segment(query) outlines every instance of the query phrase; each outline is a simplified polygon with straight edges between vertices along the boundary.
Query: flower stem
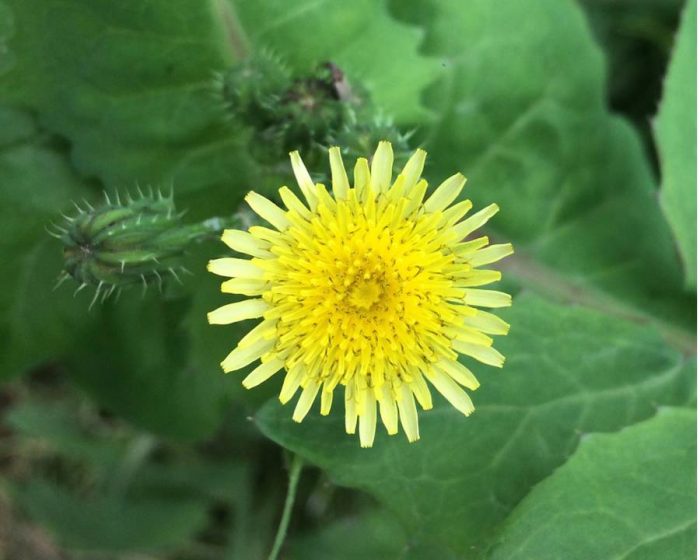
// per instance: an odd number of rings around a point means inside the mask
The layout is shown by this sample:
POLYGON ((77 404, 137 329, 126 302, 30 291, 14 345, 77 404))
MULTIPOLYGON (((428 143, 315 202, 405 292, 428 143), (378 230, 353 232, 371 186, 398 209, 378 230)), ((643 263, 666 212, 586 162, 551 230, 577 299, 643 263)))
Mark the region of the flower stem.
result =
POLYGON ((282 515, 275 538, 272 549, 267 560, 277 560, 280 551, 285 539, 295 499, 298 483, 303 466, 303 460, 300 456, 295 454, 292 461, 289 472, 289 477, 288 488, 282 515))

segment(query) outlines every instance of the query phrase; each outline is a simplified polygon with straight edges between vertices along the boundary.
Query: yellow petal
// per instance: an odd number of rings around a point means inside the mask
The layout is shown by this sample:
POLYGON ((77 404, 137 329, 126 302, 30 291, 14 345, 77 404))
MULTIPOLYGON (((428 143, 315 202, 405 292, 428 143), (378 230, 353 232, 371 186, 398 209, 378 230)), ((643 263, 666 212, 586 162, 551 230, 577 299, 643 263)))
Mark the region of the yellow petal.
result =
POLYGON ((279 399, 282 404, 286 404, 294 395, 300 385, 304 375, 304 367, 301 365, 297 365, 287 372, 280 392, 279 399))
POLYGON ((485 333, 495 335, 506 335, 509 331, 510 325, 495 315, 484 311, 478 310, 474 316, 466 317, 464 319, 464 324, 480 330, 485 333))
POLYGON ((409 190, 420 180, 427 154, 424 150, 418 149, 409 159, 401 173, 405 178, 404 189, 409 190))
POLYGON ((457 340, 453 340, 453 346, 458 352, 472 357, 483 363, 497 367, 502 367, 505 360, 504 356, 492 347, 478 345, 457 340))
POLYGON ((462 388, 449 376, 443 372, 435 369, 428 373, 428 378, 436 388, 454 407, 465 415, 469 415, 474 411, 474 407, 470 398, 462 388))
POLYGON ((222 369, 227 373, 238 370, 248 365, 266 353, 273 345, 273 341, 261 340, 249 347, 243 348, 236 347, 224 360, 221 364, 222 369))
POLYGON ((369 165, 367 159, 363 158, 358 158, 354 168, 354 188, 357 193, 357 198, 360 200, 364 200, 365 191, 369 188, 370 174, 369 165))
POLYGON ((370 184, 373 192, 378 193, 388 190, 391 180, 393 165, 393 150, 390 142, 386 141, 381 141, 378 146, 372 159, 370 184))
POLYGON ((473 287, 485 285, 499 281, 502 276, 501 272, 496 270, 480 269, 471 271, 463 278, 456 283, 460 287, 473 287))
POLYGON ((404 211, 404 216, 409 216, 417 209, 418 209, 422 202, 425 194, 427 190, 428 184, 426 180, 420 180, 411 190, 407 191, 408 203, 404 211))
POLYGON ((386 428, 389 435, 395 435, 398 431, 398 424, 397 407, 388 385, 389 384, 384 383, 379 391, 379 397, 378 397, 380 413, 382 421, 386 428))
POLYGON ((488 245, 489 243, 489 239, 486 235, 478 238, 466 242, 460 243, 454 246, 454 251, 456 255, 464 256, 469 254, 488 245))
POLYGON ((307 207, 303 203, 287 186, 283 186, 278 191, 283 202, 290 212, 296 212, 304 218, 310 217, 311 213, 307 207))
POLYGON ((466 289, 464 301, 469 305, 480 307, 498 308, 509 307, 512 303, 512 298, 509 294, 502 292, 493 290, 473 289, 466 289))
POLYGON ((444 359, 437 362, 436 366, 451 377, 458 383, 472 390, 476 390, 481 385, 473 373, 461 363, 453 360, 446 360, 444 359))
POLYGON ((314 192, 315 190, 314 183, 304 164, 298 151, 290 152, 290 156, 293 172, 301 191, 309 204, 311 210, 315 210, 317 202, 314 192))
POLYGON ((274 359, 262 363, 255 368, 242 382, 243 386, 248 389, 252 388, 262 383, 267 380, 283 368, 284 362, 278 359, 274 359))
POLYGON ((225 305, 207 314, 208 323, 212 324, 229 324, 249 319, 261 317, 269 307, 267 303, 261 299, 249 299, 238 302, 225 305))
POLYGON ((233 250, 244 254, 256 257, 268 258, 273 256, 268 250, 270 244, 256 238, 247 232, 233 229, 228 229, 223 232, 222 237, 222 241, 233 250))
POLYGON ((276 330, 277 320, 263 320, 243 337, 238 343, 238 347, 243 348, 249 346, 263 338, 268 339, 272 338, 276 330))
POLYGON ((355 391, 353 382, 349 382, 345 388, 345 395, 344 399, 345 403, 345 425, 346 433, 355 435, 358 416, 357 409, 357 404, 354 395, 355 391))
POLYGON ((494 215, 500 210, 497 204, 491 204, 462 222, 454 226, 453 229, 458 239, 463 239, 476 230, 481 227, 494 215))
POLYGON ((445 209, 458 197, 464 186, 466 179, 460 172, 447 179, 439 185, 435 191, 426 201, 424 205, 427 212, 437 212, 445 209))
POLYGON ((423 375, 419 373, 420 374, 415 375, 409 386, 419 404, 423 410, 429 410, 433 408, 432 397, 430 391, 423 375))
POLYGON ((266 198, 251 190, 244 198, 252 210, 280 231, 285 230, 290 224, 289 220, 286 216, 284 211, 275 204, 266 198))
POLYGON ((376 401, 373 392, 367 389, 362 392, 360 399, 361 403, 361 411, 359 417, 359 425, 360 445, 364 448, 372 447, 374 440, 376 431, 377 409, 376 401))
POLYGON ((233 278, 226 281, 221 284, 221 291, 224 293, 245 295, 249 296, 260 295, 266 290, 267 285, 265 281, 260 279, 242 278, 233 278))
POLYGON ((301 422, 308 413, 318 392, 320 385, 316 380, 310 379, 304 388, 295 408, 292 418, 296 422, 301 422))
POLYGON ((321 415, 325 416, 329 414, 331 410, 332 403, 333 397, 333 392, 332 388, 327 387, 325 382, 323 388, 321 392, 321 415))
POLYGON ((417 412, 413 395, 408 386, 404 382, 399 387, 397 404, 399 411, 399 415, 402 427, 409 441, 414 442, 420 438, 419 431, 417 412))
POLYGON ((507 256, 513 254, 513 246, 509 243, 505 244, 496 244, 477 251, 468 258, 468 262, 475 267, 486 265, 496 262, 507 256))
MULTIPOLYGON (((472 202, 469 200, 465 200, 449 208, 443 212, 443 217, 441 221, 441 226, 444 227, 453 225, 467 214, 472 207, 472 202)), ((456 247, 455 248, 455 252, 459 254, 456 247)))
POLYGON ((337 200, 344 200, 347 196, 348 191, 350 187, 346 171, 344 166, 340 149, 338 147, 334 147, 329 150, 329 156, 331 169, 332 187, 334 195, 337 200))
POLYGON ((253 260, 234 258, 219 258, 210 260, 206 268, 214 274, 227 277, 245 278, 252 279, 259 279, 263 277, 264 272, 262 268, 258 267, 253 260))

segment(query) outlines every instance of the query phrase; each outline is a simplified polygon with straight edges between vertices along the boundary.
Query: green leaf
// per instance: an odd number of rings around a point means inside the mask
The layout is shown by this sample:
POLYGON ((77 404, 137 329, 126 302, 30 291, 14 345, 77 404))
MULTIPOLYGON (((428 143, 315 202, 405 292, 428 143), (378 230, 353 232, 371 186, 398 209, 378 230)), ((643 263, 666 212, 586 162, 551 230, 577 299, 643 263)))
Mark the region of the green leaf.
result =
POLYGON ((137 183, 163 185, 174 183, 182 194, 213 185, 228 186, 250 178, 253 169, 243 147, 241 134, 224 124, 220 108, 212 97, 211 72, 224 68, 236 59, 225 25, 224 3, 187 0, 151 2, 146 6, 136 1, 114 3, 107 1, 13 1, 6 2, 13 14, 16 31, 8 43, 17 61, 0 86, 0 97, 39 111, 44 125, 72 140, 72 158, 79 170, 88 176, 97 176, 108 186, 117 188, 132 187, 137 183))
POLYGON ((534 489, 509 517, 489 558, 496 560, 556 559, 585 560, 641 559, 671 560, 696 558, 696 506, 695 502, 696 444, 696 413, 686 409, 661 409, 656 417, 613 434, 586 436, 577 451, 567 463, 534 489))
MULTIPOLYGON (((163 301, 154 293, 142 300, 138 292, 133 290, 118 300, 104 303, 100 322, 88 332, 83 333, 82 344, 69 359, 69 372, 73 380, 103 406, 147 430, 172 438, 194 440, 209 436, 217 429, 230 400, 229 388, 233 385, 221 373, 219 367, 203 367, 190 360, 188 333, 184 325, 192 300, 186 296, 163 301)), ((198 319, 204 323, 207 317, 203 314, 198 319)))
POLYGON ((89 300, 84 293, 74 300, 66 286, 52 292, 62 265, 61 245, 46 232, 61 210, 68 210, 71 202, 91 194, 91 189, 75 175, 55 140, 40 129, 28 114, 0 106, 0 226, 0 249, 5 265, 0 282, 0 307, 3 311, 0 321, 0 335, 3 341, 3 350, 0 354, 0 378, 10 377, 48 360, 59 358, 66 353, 75 341, 74 331, 94 319, 86 313, 89 300))
POLYGON ((116 497, 104 496, 93 498, 79 498, 52 483, 35 479, 16 493, 19 502, 34 519, 49 529, 64 545, 75 549, 119 552, 169 549, 186 542, 203 527, 206 520, 206 508, 200 501, 186 499, 172 500, 145 499, 130 501, 116 497))
POLYGON ((224 70, 247 52, 247 32, 255 46, 275 48, 282 57, 306 67, 331 59, 345 65, 377 93, 378 100, 391 114, 406 118, 426 113, 419 105, 419 94, 432 78, 436 64, 416 55, 420 33, 389 18, 383 5, 373 2, 331 8, 324 2, 297 3, 292 11, 278 1, 243 3, 237 7, 226 0, 153 0, 145 6, 141 0, 114 2, 108 0, 6 0, 14 15, 16 31, 9 44, 18 61, 0 86, 0 96, 36 109, 49 128, 67 137, 72 142, 74 163, 84 174, 98 177, 111 188, 139 184, 174 184, 179 193, 194 197, 206 189, 209 207, 232 208, 252 184, 260 185, 260 171, 247 154, 246 132, 231 125, 213 90, 213 72, 224 70), (235 10, 241 8, 240 21, 235 10))
POLYGON ((466 558, 472 558, 488 541, 497 526, 537 482, 545 478, 575 450, 582 432, 613 431, 652 415, 659 404, 685 403, 695 373, 684 365, 683 356, 665 346, 653 331, 580 308, 559 307, 533 297, 518 298, 506 318, 512 323, 511 333, 498 344, 507 359, 504 371, 475 367, 482 386, 473 396, 477 411, 467 419, 436 396, 435 409, 420 415, 421 441, 409 445, 402 436, 392 438, 379 433, 373 449, 360 449, 355 437, 345 436, 340 402, 331 418, 312 416, 299 425, 291 421, 291 410, 271 401, 256 417, 262 431, 277 442, 327 470, 336 483, 366 490, 399 516, 414 540, 444 545, 466 558))
POLYGON ((696 208, 696 35, 697 5, 695 0, 688 0, 665 82, 663 98, 654 125, 659 152, 662 178, 661 202, 677 241, 685 266, 687 288, 695 289, 696 284, 696 256, 697 250, 696 231, 697 227, 696 208))
POLYGON ((694 302, 682 294, 682 273, 674 253, 673 239, 656 200, 654 179, 636 134, 627 123, 607 113, 603 101, 604 70, 602 57, 587 28, 583 15, 573 2, 550 0, 528 4, 515 0, 500 1, 496 10, 490 0, 431 2, 430 9, 420 14, 415 3, 396 3, 395 8, 403 17, 422 22, 426 30, 424 53, 445 59, 443 78, 430 90, 426 104, 443 115, 438 126, 432 131, 428 145, 435 180, 461 169, 469 179, 467 194, 478 207, 496 201, 502 212, 490 223, 496 236, 514 243, 516 251, 507 274, 521 283, 546 295, 567 293, 566 299, 603 308, 618 315, 647 320, 650 315, 692 330, 694 302))

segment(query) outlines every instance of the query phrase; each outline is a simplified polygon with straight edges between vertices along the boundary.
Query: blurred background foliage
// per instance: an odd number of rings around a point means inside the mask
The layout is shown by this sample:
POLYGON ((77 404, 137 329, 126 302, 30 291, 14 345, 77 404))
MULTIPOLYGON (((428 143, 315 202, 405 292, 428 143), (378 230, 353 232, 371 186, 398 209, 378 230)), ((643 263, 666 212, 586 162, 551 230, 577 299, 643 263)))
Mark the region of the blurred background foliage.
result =
POLYGON ((695 256, 695 3, 678 0, 521 0, 330 1, 151 0, 0 0, 0 249, 4 264, 0 287, 0 556, 9 560, 255 560, 268 554, 284 500, 290 450, 306 459, 284 559, 561 558, 694 558, 695 256), (204 315, 224 301, 215 278, 203 272, 207 259, 225 254, 223 244, 207 238, 192 246, 183 264, 194 273, 147 290, 131 289, 88 310, 94 291, 68 282, 52 290, 62 268, 61 245, 44 230, 75 212, 72 202, 101 204, 103 191, 135 192, 136 185, 171 188, 188 224, 221 215, 247 219, 239 204, 250 187, 271 195, 292 180, 285 152, 298 145, 322 178, 324 146, 338 142, 355 158, 389 135, 400 149, 427 148, 430 184, 460 169, 470 178, 468 193, 477 206, 496 201, 503 209, 488 234, 515 243, 516 253, 504 266, 504 288, 518 295, 506 317, 513 329, 500 348, 509 359, 503 372, 477 371, 484 384, 475 395, 477 413, 467 421, 440 402, 422 418, 422 441, 411 446, 400 438, 379 437, 373 450, 362 450, 343 434, 340 417, 312 418, 297 426, 275 399, 275 383, 244 393, 238 376, 221 376, 218 362, 246 328, 210 328, 204 315), (251 88, 259 68, 267 68, 265 87, 251 88))

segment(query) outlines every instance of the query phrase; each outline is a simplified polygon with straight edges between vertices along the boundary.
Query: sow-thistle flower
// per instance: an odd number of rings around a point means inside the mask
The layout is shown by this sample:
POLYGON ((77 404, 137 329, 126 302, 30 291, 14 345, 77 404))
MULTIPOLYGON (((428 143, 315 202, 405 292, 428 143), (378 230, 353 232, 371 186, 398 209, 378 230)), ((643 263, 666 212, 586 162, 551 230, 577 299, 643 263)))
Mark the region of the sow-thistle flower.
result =
POLYGON ((292 418, 301 423, 319 394, 322 415, 329 414, 335 389, 343 387, 346 431, 353 435, 358 427, 361 447, 373 446, 378 413, 389 434, 397 434, 399 422, 411 443, 419 438, 416 402, 426 411, 433 406, 429 383, 463 414, 470 415, 475 409, 463 387, 474 391, 480 385, 474 375, 459 359, 461 354, 500 368, 505 358, 492 347, 492 335, 507 334, 508 325, 491 313, 478 309, 509 306, 512 298, 506 293, 478 288, 501 279, 499 271, 482 268, 512 253, 511 244, 490 245, 488 238, 471 235, 499 210, 495 203, 467 217, 472 205, 468 199, 454 204, 467 180, 459 173, 448 178, 425 199, 428 184, 421 176, 426 153, 418 149, 392 183, 393 152, 390 142, 380 142, 370 165, 364 157, 357 160, 351 186, 338 147, 330 150, 332 191, 312 180, 297 151, 291 154, 292 167, 304 201, 286 186, 278 190, 285 209, 252 191, 245 200, 271 227, 253 226, 246 231, 226 230, 222 239, 231 249, 250 258, 219 258, 209 262, 209 271, 230 278, 222 283, 222 292, 250 297, 209 312, 208 319, 211 324, 228 324, 248 319, 262 319, 221 363, 227 373, 261 361, 243 381, 244 387, 252 388, 282 371, 284 378, 279 398, 285 404, 301 389, 292 418))

